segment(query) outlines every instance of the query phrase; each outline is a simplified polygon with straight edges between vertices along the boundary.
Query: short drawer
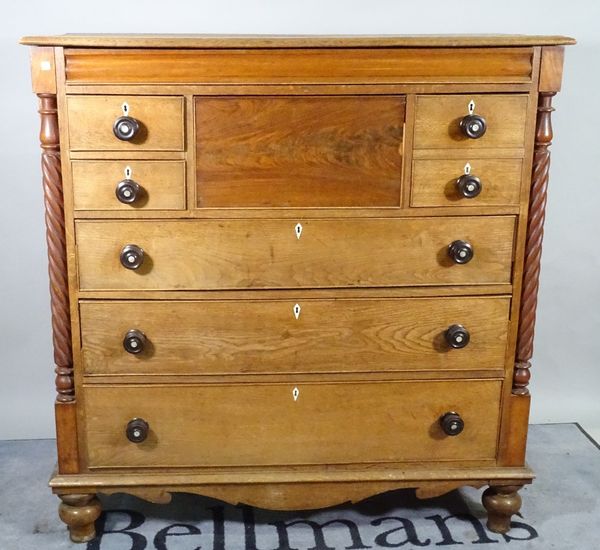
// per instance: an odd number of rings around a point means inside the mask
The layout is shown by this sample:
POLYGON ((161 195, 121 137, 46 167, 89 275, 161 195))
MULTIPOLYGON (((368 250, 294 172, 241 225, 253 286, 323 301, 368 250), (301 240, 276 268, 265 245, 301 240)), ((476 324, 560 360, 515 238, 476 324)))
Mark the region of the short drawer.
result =
POLYGON ((185 208, 185 161, 114 160, 103 161, 79 160, 72 162, 72 177, 75 210, 116 210, 133 212, 137 210, 176 210, 185 208))
POLYGON ((150 467, 183 467, 336 464, 494 459, 496 452, 501 381, 371 382, 311 382, 174 386, 141 385, 121 386, 86 386, 82 392, 89 468, 150 467), (465 424, 460 435, 450 436, 443 431, 440 420, 448 412, 456 412, 465 424), (142 419, 149 429, 141 428, 133 435, 146 440, 132 443, 125 434, 131 419, 142 419))
POLYGON ((69 125, 69 139, 70 149, 74 151, 112 150, 119 151, 152 150, 159 151, 180 151, 184 149, 184 103, 182 97, 147 96, 81 95, 67 96, 67 109, 69 125), (115 121, 124 114, 123 104, 127 104, 127 114, 138 121, 140 128, 135 137, 129 141, 124 141, 116 137, 113 128, 115 121))
POLYGON ((528 96, 520 94, 505 95, 493 94, 483 95, 429 95, 417 96, 414 143, 414 149, 457 148, 520 148, 524 147, 525 129, 528 105, 528 96), (485 120, 487 128, 483 136, 475 139, 466 136, 461 129, 460 122, 469 112, 469 105, 472 100, 474 105, 474 114, 482 116, 485 120))
POLYGON ((82 301, 80 307, 84 369, 86 374, 258 374, 433 370, 437 371, 503 368, 505 353, 510 297, 449 298, 431 298, 349 299, 185 301, 82 301), (451 339, 451 326, 462 325, 467 335, 458 345, 451 339))
POLYGON ((407 218, 403 219, 318 219, 305 220, 281 219, 78 221, 76 228, 80 288, 90 290, 130 289, 157 290, 264 288, 367 287, 415 285, 482 284, 509 283, 513 248, 514 216, 490 217, 407 218), (474 252, 471 262, 459 264, 451 259, 448 245, 461 240, 470 243, 474 252), (132 246, 143 250, 143 259, 137 269, 126 269, 127 260, 119 257, 132 246))
POLYGON ((413 161, 410 205, 415 207, 458 206, 462 207, 475 206, 510 206, 519 204, 522 172, 522 159, 467 159, 421 159, 413 161), (476 197, 464 186, 470 183, 466 180, 462 186, 458 179, 467 175, 479 180, 476 197))

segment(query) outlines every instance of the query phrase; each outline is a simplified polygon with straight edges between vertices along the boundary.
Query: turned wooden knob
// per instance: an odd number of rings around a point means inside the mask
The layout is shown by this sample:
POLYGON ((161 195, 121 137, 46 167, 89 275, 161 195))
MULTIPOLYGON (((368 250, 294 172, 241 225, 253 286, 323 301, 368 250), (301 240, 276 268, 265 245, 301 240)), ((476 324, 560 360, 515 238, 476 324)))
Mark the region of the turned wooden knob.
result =
POLYGON ((450 257, 455 263, 460 264, 465 264, 469 262, 473 258, 474 252, 472 245, 466 241, 460 240, 455 240, 449 245, 448 249, 448 253, 450 257))
POLYGON ((149 427, 148 423, 144 420, 140 418, 135 418, 128 422, 126 429, 126 435, 129 441, 136 443, 140 443, 146 440, 148 435, 149 427))
POLYGON ((457 436, 463 431, 464 427, 464 422, 458 413, 452 412, 448 412, 441 417, 440 422, 442 429, 446 435, 451 436, 457 436))
POLYGON ((483 136, 487 129, 487 125, 486 121, 482 116, 474 114, 470 114, 462 118, 460 122, 460 127, 462 131, 465 136, 471 139, 477 139, 483 136))
POLYGON ((124 246, 120 254, 120 261, 123 266, 124 267, 131 270, 135 270, 139 268, 142 264, 144 259, 144 253, 143 249, 138 246, 134 244, 129 244, 124 246))
POLYGON ((146 336, 140 331, 136 329, 130 329, 126 334, 123 340, 123 346, 126 351, 131 354, 138 354, 142 352, 146 344, 147 340, 146 336))
POLYGON ((445 337, 447 344, 451 347, 455 349, 459 349, 463 348, 467 346, 470 340, 470 335, 467 329, 463 326, 459 324, 456 324, 449 326, 445 333, 445 337))
POLYGON ((121 116, 115 120, 113 127, 113 131, 115 136, 120 140, 125 141, 129 141, 133 140, 138 133, 140 129, 140 124, 135 118, 127 116, 121 116))
POLYGON ((457 179, 456 183, 457 189, 459 194, 465 198, 473 198, 477 196, 481 193, 482 187, 481 181, 477 176, 464 174, 457 179))
POLYGON ((140 197, 141 193, 141 187, 138 183, 133 180, 129 179, 124 179, 117 184, 115 191, 116 196, 119 201, 124 204, 132 204, 140 197))

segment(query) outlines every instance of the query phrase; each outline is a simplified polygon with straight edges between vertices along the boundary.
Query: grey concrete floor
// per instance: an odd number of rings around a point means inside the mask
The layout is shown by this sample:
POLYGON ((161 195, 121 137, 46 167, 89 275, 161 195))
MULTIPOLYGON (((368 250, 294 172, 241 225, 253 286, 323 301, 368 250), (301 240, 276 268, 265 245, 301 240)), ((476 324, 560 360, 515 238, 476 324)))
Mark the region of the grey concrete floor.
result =
POLYGON ((528 460, 538 476, 533 485, 524 489, 522 515, 516 518, 513 529, 507 537, 484 530, 485 512, 480 503, 480 491, 469 487, 429 501, 417 501, 411 491, 399 491, 377 496, 358 504, 308 512, 274 512, 224 504, 218 501, 193 495, 175 495, 170 505, 155 505, 124 494, 101 499, 106 511, 97 523, 101 536, 87 546, 69 543, 65 528, 56 516, 57 500, 46 487, 55 459, 54 440, 0 441, 0 550, 54 550, 70 548, 85 550, 196 550, 200 549, 233 550, 327 550, 370 548, 461 548, 480 547, 520 549, 595 550, 600 549, 600 448, 576 424, 532 425, 529 438, 528 460))

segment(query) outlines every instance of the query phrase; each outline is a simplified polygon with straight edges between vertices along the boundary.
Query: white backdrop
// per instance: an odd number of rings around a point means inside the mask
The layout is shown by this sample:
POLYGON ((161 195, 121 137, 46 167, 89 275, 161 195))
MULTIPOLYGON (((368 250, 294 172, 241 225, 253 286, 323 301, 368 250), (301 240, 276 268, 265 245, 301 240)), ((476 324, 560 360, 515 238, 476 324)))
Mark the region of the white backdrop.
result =
POLYGON ((435 0, 405 1, 307 0, 165 1, 103 0, 97 3, 74 0, 4 2, 0 22, 1 97, 0 164, 2 171, 0 291, 0 439, 53 437, 53 421, 54 381, 50 334, 47 271, 37 135, 39 131, 36 98, 31 94, 27 49, 16 44, 21 35, 101 32, 379 34, 491 33, 564 34, 577 38, 580 44, 567 50, 562 94, 555 98, 553 157, 531 388, 533 422, 577 421, 600 437, 600 294, 598 236, 600 232, 599 195, 600 171, 596 166, 600 120, 597 95, 600 88, 600 3, 595 0, 525 0, 435 0))

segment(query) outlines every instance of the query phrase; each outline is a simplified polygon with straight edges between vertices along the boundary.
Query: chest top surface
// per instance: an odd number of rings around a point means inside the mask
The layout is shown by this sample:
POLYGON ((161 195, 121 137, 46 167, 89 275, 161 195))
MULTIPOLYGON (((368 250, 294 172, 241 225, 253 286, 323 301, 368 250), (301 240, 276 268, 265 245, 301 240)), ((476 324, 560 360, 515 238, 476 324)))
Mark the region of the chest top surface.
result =
POLYGON ((449 35, 250 35, 204 34, 66 34, 50 36, 26 36, 21 39, 21 43, 25 45, 79 47, 154 48, 295 48, 366 47, 485 47, 489 46, 506 47, 566 45, 575 44, 575 39, 566 36, 554 35, 515 35, 511 34, 449 35))

